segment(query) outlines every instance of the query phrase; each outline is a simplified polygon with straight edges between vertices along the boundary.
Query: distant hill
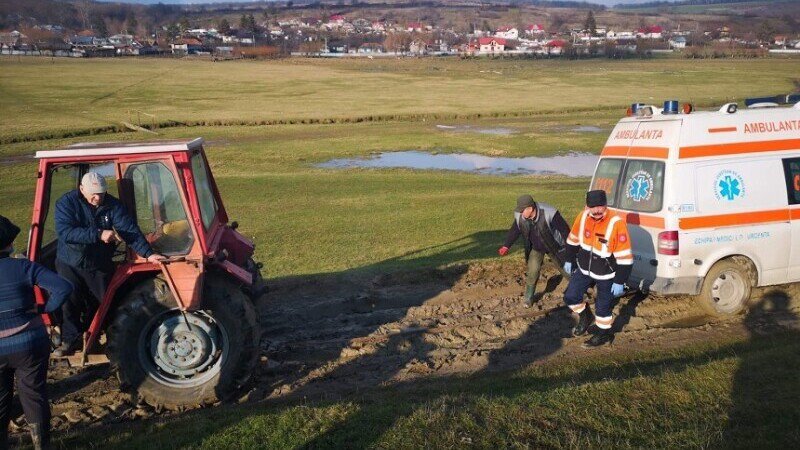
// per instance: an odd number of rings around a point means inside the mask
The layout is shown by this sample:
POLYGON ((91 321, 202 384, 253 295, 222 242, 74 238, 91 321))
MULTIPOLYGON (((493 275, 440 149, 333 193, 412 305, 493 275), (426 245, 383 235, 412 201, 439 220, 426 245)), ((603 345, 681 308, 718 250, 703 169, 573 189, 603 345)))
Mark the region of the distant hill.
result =
MULTIPOLYGON (((199 4, 222 3, 255 3, 258 1, 248 0, 98 0, 102 2, 145 4, 155 4, 159 3, 172 4, 199 4)), ((628 5, 652 2, 652 0, 577 0, 577 2, 584 1, 609 7, 621 4, 628 5)), ((261 0, 262 3, 269 3, 271 0, 261 0)), ((294 3, 308 3, 303 1, 297 1, 294 3)), ((336 3, 334 0, 326 3, 336 3)), ((522 2, 527 3, 523 0, 522 2)))

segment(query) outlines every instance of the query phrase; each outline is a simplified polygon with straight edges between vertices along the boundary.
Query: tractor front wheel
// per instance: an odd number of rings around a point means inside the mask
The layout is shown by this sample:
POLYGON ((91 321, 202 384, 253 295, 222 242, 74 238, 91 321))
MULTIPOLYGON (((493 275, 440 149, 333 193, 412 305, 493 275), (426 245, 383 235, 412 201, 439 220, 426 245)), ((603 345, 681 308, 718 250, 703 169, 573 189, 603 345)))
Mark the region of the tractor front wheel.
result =
POLYGON ((173 409, 211 403, 231 397, 249 378, 257 361, 260 335, 254 306, 239 287, 213 274, 206 274, 201 310, 181 312, 164 279, 158 277, 144 281, 126 296, 116 314, 109 331, 108 356, 116 368, 123 389, 136 393, 149 404, 173 409))

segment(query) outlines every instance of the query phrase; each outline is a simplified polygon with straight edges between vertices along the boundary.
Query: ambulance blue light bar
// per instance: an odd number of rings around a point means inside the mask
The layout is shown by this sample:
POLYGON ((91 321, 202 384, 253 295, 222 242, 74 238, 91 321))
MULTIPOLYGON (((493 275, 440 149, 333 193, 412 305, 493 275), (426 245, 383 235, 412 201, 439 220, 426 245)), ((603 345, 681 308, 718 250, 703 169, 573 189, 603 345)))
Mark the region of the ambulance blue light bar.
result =
POLYGON ((794 104, 800 101, 800 93, 796 93, 792 94, 783 94, 771 96, 749 98, 745 99, 745 104, 748 108, 753 105, 764 104, 773 104, 777 105, 794 104))
POLYGON ((662 114, 678 114, 679 112, 679 102, 676 100, 668 100, 664 102, 663 110, 662 114))

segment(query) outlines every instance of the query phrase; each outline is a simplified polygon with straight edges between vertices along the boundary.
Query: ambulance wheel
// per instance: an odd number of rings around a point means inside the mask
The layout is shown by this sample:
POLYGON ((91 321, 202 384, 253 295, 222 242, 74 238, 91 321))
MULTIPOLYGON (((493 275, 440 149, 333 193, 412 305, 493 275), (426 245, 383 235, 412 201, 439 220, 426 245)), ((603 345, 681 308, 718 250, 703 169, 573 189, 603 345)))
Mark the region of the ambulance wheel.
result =
POLYGON ((748 259, 741 257, 734 257, 717 262, 709 271, 705 278, 700 295, 698 297, 699 302, 707 314, 717 317, 729 317, 739 314, 745 309, 750 298, 755 276, 753 267, 748 259))
POLYGON ((182 312, 165 281, 158 277, 141 282, 122 300, 109 330, 108 356, 115 367, 122 388, 154 406, 172 409, 208 404, 229 398, 248 381, 257 361, 260 333, 255 308, 246 294, 235 284, 220 276, 210 273, 205 278, 201 309, 182 312))

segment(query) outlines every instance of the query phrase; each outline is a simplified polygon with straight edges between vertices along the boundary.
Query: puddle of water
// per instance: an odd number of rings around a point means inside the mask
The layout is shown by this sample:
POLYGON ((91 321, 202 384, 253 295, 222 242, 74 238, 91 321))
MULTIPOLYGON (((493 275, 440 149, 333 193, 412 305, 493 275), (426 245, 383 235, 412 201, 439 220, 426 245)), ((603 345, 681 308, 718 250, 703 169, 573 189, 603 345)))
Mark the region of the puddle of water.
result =
POLYGON ((591 133, 599 133, 605 131, 601 128, 596 126, 579 126, 574 128, 570 131, 576 132, 591 133))
POLYGON ((417 151, 400 151, 383 153, 367 158, 334 159, 316 166, 324 168, 403 168, 473 172, 492 175, 510 175, 533 174, 537 175, 556 174, 571 176, 592 176, 599 156, 593 154, 572 152, 568 154, 550 157, 526 157, 522 158, 494 157, 469 153, 435 154, 417 151))
POLYGON ((516 134, 518 131, 514 129, 502 127, 480 128, 467 125, 436 125, 438 130, 452 132, 470 132, 482 134, 497 135, 509 135, 516 134))

